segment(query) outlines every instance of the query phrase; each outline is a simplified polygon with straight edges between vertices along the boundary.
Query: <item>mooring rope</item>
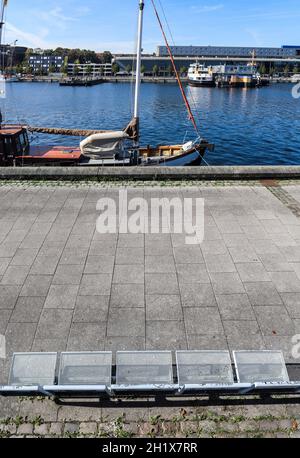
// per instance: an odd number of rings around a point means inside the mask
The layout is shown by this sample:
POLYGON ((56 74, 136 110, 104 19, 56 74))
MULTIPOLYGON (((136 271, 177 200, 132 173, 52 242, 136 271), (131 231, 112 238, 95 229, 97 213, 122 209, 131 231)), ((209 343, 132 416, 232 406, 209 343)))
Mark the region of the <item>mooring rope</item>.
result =
POLYGON ((74 136, 78 136, 87 137, 94 134, 105 133, 114 132, 110 130, 86 130, 74 129, 54 128, 38 127, 28 126, 27 128, 29 132, 43 133, 51 135, 59 135, 74 136))

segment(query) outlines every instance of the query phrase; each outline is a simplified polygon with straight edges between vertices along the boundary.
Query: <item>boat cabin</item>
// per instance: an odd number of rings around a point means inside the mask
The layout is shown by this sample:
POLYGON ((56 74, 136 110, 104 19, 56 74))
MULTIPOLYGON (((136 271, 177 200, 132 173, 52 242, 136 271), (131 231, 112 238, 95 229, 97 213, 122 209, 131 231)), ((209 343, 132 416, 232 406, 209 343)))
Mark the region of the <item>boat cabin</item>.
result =
POLYGON ((82 156, 79 148, 70 147, 46 146, 31 146, 29 141, 27 129, 25 127, 18 125, 2 125, 0 129, 0 166, 19 166, 42 165, 74 165, 78 164, 82 156))
POLYGON ((15 125, 4 125, 0 127, 0 166, 7 166, 14 165, 15 159, 18 157, 28 154, 29 150, 29 141, 27 131, 24 127, 15 125))

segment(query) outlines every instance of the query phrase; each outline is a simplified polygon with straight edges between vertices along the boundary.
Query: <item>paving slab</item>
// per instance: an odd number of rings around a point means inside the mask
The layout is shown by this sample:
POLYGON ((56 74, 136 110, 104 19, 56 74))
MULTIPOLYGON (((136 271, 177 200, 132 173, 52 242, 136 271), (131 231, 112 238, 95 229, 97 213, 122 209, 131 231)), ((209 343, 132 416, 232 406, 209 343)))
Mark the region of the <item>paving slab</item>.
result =
POLYGON ((146 326, 146 350, 181 350, 187 348, 187 340, 185 328, 183 320, 179 321, 160 320, 162 321, 147 321, 146 326))
POLYGON ((93 323, 107 321, 107 318, 109 306, 109 296, 77 296, 75 308, 73 318, 73 322, 93 323))
POLYGON ((110 308, 109 313, 107 327, 107 336, 114 337, 123 336, 134 337, 145 336, 145 310, 140 308, 120 309, 114 308, 110 308))
POLYGON ((255 318, 254 312, 247 294, 228 294, 226 295, 217 295, 216 298, 221 316, 222 320, 254 320, 255 318))
POLYGON ((53 277, 49 275, 28 275, 24 283, 19 296, 38 297, 46 297, 53 279, 53 277))
POLYGON ((236 350, 259 350, 266 349, 263 337, 257 321, 241 320, 230 320, 228 321, 223 321, 223 324, 229 348, 231 351, 236 350))
POLYGON ((10 319, 10 323, 37 323, 39 320, 44 303, 44 297, 19 297, 10 319))
POLYGON ((180 286, 181 302, 183 307, 200 307, 204 306, 205 307, 212 306, 212 307, 216 306, 216 300, 214 292, 211 284, 199 283, 181 283, 180 286))
POLYGON ((248 295, 250 301, 252 305, 282 305, 282 300, 278 292, 274 283, 270 282, 245 282, 244 285, 245 290, 248 295))
POLYGON ((50 339, 57 338, 63 338, 66 336, 68 336, 72 320, 73 312, 72 310, 56 309, 46 309, 45 307, 41 314, 40 320, 38 324, 36 334, 36 338, 46 338, 50 339))
POLYGON ((60 285, 52 284, 50 288, 47 296, 45 302, 45 308, 52 309, 58 308, 65 309, 74 309, 79 287, 78 285, 60 285))
POLYGON ((180 299, 180 295, 150 295, 146 297, 146 319, 150 321, 153 320, 182 320, 183 318, 182 308, 180 299))
POLYGON ((93 323, 73 322, 71 326, 70 333, 68 338, 67 351, 95 351, 104 350, 104 346, 106 327, 106 323, 93 323))

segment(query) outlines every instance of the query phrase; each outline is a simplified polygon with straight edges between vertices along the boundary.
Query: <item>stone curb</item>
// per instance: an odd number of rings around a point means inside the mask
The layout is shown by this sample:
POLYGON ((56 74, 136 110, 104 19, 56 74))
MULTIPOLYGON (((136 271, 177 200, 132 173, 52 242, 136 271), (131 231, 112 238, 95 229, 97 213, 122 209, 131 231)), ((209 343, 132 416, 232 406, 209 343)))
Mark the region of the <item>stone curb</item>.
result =
POLYGON ((188 179, 209 180, 247 180, 300 179, 300 166, 209 166, 207 167, 0 167, 0 179, 21 179, 25 180, 34 179, 42 179, 55 180, 59 179, 70 180, 96 179, 100 181, 107 179, 132 179, 155 180, 184 180, 188 179))

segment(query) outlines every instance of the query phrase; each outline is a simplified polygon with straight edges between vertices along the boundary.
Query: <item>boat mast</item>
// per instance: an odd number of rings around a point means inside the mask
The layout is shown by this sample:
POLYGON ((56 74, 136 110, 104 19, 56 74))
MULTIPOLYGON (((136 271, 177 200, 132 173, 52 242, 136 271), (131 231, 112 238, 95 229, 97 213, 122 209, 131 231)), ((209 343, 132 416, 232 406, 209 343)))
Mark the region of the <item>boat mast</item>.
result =
MULTIPOLYGON (((7 5, 7 1, 9 0, 2 0, 1 4, 0 23, 0 69, 2 66, 2 58, 3 54, 2 43, 2 37, 3 33, 4 19, 5 8, 7 5)), ((1 128, 3 119, 2 115, 1 106, 0 108, 0 130, 1 128)))
POLYGON ((141 68, 142 50, 142 46, 143 24, 144 2, 144 0, 139 0, 139 7, 138 30, 137 48, 136 65, 136 82, 135 89, 134 112, 134 116, 138 121, 139 115, 140 90, 141 82, 141 68))
POLYGON ((0 41, 1 55, 2 53, 2 38, 4 22, 4 17, 5 9, 8 0, 2 0, 1 8, 0 25, 0 41))

